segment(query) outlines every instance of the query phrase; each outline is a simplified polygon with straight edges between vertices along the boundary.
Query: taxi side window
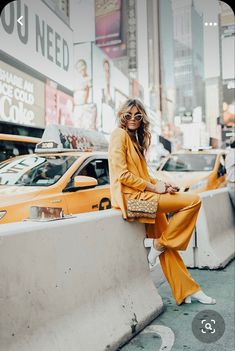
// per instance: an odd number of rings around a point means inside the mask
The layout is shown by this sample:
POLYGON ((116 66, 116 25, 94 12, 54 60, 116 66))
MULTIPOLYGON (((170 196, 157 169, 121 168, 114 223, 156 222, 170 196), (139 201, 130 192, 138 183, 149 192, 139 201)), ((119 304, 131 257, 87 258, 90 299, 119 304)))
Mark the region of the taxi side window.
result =
POLYGON ((96 160, 95 159, 94 164, 96 175, 96 180, 97 178, 98 185, 104 185, 109 184, 109 176, 108 165, 108 161, 107 159, 104 159, 100 160, 96 160))
POLYGON ((95 159, 93 160, 92 160, 83 167, 76 172, 75 173, 71 178, 67 186, 68 187, 72 186, 73 185, 74 177, 79 175, 83 175, 91 177, 97 179, 98 185, 99 186, 109 184, 109 177, 108 160, 106 159, 95 159))

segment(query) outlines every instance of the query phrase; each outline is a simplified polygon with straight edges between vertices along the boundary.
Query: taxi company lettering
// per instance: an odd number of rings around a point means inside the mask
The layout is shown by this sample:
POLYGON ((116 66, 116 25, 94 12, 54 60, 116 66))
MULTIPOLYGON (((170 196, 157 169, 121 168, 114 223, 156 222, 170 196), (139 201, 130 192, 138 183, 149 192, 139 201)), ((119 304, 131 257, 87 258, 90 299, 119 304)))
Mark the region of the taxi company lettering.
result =
POLYGON ((34 87, 33 83, 28 81, 25 79, 2 69, 0 69, 0 119, 5 121, 26 124, 30 125, 34 125, 34 112, 30 109, 26 108, 25 105, 26 104, 33 106, 35 101, 34 94, 34 87), (13 100, 18 103, 16 104, 13 103, 13 100))
MULTIPOLYGON (((69 49, 66 40, 61 37, 52 27, 43 20, 42 21, 36 13, 35 16, 35 47, 36 51, 54 63, 59 67, 68 72, 69 66, 69 49)), ((24 4, 24 11, 21 11, 21 5, 20 1, 13 1, 8 4, 9 8, 9 17, 3 9, 1 16, 1 21, 4 29, 8 34, 12 34, 16 25, 17 27, 17 34, 19 39, 23 44, 27 45, 29 40, 29 35, 33 33, 29 33, 29 15, 28 6, 24 4), (16 20, 21 16, 23 16, 24 25, 21 26, 16 20)))

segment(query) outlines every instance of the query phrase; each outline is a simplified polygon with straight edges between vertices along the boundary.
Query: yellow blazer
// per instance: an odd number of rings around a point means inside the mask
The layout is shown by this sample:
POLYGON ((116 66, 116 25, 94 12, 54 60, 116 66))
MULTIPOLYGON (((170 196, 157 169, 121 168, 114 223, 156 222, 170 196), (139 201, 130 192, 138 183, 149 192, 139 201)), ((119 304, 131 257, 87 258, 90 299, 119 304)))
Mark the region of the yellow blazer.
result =
POLYGON ((155 223, 155 219, 145 217, 133 218, 128 218, 126 210, 127 203, 127 199, 131 197, 131 198, 147 200, 154 200, 158 203, 160 195, 149 191, 145 191, 146 186, 149 181, 155 185, 158 181, 149 175, 145 158, 143 157, 136 144, 125 130, 121 128, 116 128, 112 133, 110 137, 108 152, 110 184, 110 188, 112 207, 115 208, 121 209, 123 218, 131 222, 136 221, 143 223, 155 223))

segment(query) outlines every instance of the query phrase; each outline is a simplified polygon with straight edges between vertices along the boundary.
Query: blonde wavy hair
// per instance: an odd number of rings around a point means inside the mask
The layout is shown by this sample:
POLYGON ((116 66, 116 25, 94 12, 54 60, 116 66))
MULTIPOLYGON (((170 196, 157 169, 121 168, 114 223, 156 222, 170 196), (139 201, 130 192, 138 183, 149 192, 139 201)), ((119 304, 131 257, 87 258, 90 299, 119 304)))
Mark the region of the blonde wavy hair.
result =
POLYGON ((148 149, 151 143, 150 122, 148 117, 144 106, 140 100, 136 99, 128 99, 120 108, 118 112, 118 127, 119 127, 125 130, 130 134, 128 130, 124 116, 125 113, 130 111, 131 108, 135 106, 138 110, 143 116, 140 126, 137 130, 136 137, 141 153, 145 156, 148 149))

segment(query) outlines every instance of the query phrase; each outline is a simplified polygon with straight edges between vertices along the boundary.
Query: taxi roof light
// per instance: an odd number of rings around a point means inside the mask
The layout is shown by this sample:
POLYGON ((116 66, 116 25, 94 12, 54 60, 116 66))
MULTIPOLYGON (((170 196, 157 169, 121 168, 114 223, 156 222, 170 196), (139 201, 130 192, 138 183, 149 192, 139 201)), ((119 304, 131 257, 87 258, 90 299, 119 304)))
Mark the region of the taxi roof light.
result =
POLYGON ((53 152, 76 151, 82 151, 80 152, 89 151, 107 151, 108 146, 108 142, 104 135, 98 131, 92 130, 88 130, 80 128, 69 127, 65 126, 55 125, 52 124, 47 126, 44 132, 40 143, 37 144, 35 151, 36 153, 43 152, 53 152))

